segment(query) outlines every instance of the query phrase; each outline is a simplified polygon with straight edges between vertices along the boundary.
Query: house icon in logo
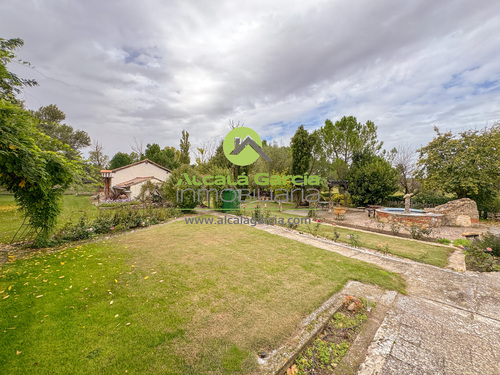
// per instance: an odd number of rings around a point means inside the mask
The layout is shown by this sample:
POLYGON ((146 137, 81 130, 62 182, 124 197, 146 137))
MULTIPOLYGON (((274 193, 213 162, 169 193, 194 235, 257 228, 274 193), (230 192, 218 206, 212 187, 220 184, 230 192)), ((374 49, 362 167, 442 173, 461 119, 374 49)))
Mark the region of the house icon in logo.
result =
POLYGON ((267 161, 271 161, 271 159, 262 149, 262 143, 260 138, 256 132, 249 128, 245 127, 239 127, 230 131, 225 138, 223 144, 223 149, 225 154, 229 161, 236 165, 245 166, 253 163, 261 156, 267 161))

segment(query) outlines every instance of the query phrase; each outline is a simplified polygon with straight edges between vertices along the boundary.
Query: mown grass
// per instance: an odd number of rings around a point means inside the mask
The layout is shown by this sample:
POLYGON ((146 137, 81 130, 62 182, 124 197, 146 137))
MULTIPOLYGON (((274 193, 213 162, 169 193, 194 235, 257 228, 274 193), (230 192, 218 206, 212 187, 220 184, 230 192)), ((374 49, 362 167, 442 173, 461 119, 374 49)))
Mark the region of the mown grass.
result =
MULTIPOLYGON (((0 243, 9 243, 22 224, 24 219, 23 213, 19 211, 16 203, 12 195, 0 195, 0 243)), ((61 213, 58 218, 58 227, 60 227, 69 221, 77 221, 85 213, 89 218, 98 214, 98 209, 93 205, 90 196, 83 196, 63 195, 61 202, 61 213)))
MULTIPOLYGON (((303 232, 316 234, 323 237, 347 244, 352 242, 346 237, 353 234, 359 236, 360 246, 366 248, 379 251, 383 251, 387 241, 388 249, 388 253, 416 261, 440 267, 445 267, 448 263, 448 257, 455 249, 448 247, 435 245, 428 243, 414 241, 402 238, 398 238, 381 234, 365 232, 357 230, 324 224, 320 224, 318 232, 315 228, 317 224, 313 223, 309 225, 300 224, 296 230, 303 232), (338 232, 341 235, 337 238, 334 232, 338 232)), ((299 218, 303 216, 280 212, 271 211, 270 216, 272 217, 276 216, 286 218, 299 218)), ((247 215, 251 212, 247 210, 247 215)))
POLYGON ((384 288, 404 291, 404 284, 399 276, 372 265, 241 225, 187 225, 182 221, 139 231, 99 242, 68 248, 52 254, 40 255, 3 265, 0 270, 0 374, 26 373, 35 374, 141 373, 162 374, 245 374, 258 372, 256 354, 259 349, 272 350, 292 334, 300 321, 351 279, 376 284, 384 288))
MULTIPOLYGON (((327 225, 321 225, 318 235, 332 239, 336 238, 334 232, 337 231, 340 235, 337 241, 350 244, 350 240, 346 236, 354 234, 358 236, 362 247, 382 252, 387 243, 388 249, 388 253, 424 263, 441 267, 445 267, 448 263, 448 256, 455 250, 450 247, 438 246, 415 241, 378 234, 352 230, 353 229, 335 227, 327 225)), ((307 226, 301 225, 298 229, 304 231, 308 230, 307 226)))

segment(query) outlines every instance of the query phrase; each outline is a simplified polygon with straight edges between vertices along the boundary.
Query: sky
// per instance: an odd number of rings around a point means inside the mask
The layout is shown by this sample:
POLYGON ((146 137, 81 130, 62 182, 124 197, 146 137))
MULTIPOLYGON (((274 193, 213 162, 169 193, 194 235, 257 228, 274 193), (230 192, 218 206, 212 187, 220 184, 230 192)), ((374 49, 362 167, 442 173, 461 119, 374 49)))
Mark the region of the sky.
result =
POLYGON ((238 122, 255 130, 264 139, 286 144, 301 123, 310 131, 320 128, 328 118, 335 122, 344 116, 354 116, 361 122, 372 121, 377 125, 379 138, 387 149, 404 145, 418 149, 433 139, 435 125, 441 130, 459 131, 490 126, 500 119, 500 2, 488 0, 429 0, 233 1, 65 0, 1 0, 0 5, 0 38, 23 38, 25 45, 17 53, 19 58, 31 62, 32 68, 13 63, 8 68, 25 78, 35 78, 40 86, 26 89, 20 97, 31 110, 54 103, 67 114, 66 123, 87 133, 104 146, 105 153, 130 152, 134 141, 178 147, 182 129, 189 131, 192 150, 214 140, 222 139, 229 130, 228 121, 238 122))

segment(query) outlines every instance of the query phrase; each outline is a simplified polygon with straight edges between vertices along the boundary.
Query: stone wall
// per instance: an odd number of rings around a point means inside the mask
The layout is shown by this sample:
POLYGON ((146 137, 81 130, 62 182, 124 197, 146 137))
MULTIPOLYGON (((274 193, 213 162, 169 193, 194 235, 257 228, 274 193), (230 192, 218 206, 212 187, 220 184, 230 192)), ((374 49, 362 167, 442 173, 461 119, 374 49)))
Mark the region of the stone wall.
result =
POLYGON ((442 224, 442 220, 443 216, 437 215, 432 215, 405 214, 404 212, 394 213, 388 212, 380 209, 376 211, 376 216, 381 222, 386 223, 390 223, 395 222, 403 224, 409 227, 414 225, 428 227, 440 227, 442 224))
POLYGON ((476 202, 467 198, 464 198, 452 201, 445 204, 432 208, 426 209, 425 211, 444 215, 443 220, 443 225, 467 227, 477 226, 479 222, 479 213, 477 207, 476 202))

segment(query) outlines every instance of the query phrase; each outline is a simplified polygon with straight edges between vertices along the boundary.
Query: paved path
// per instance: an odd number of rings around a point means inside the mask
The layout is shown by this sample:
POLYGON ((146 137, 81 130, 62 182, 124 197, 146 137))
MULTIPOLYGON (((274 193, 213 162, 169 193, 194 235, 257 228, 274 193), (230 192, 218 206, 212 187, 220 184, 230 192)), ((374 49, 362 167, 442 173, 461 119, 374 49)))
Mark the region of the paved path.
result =
POLYGON ((377 333, 366 358, 358 374, 474 374, 491 375, 500 374, 500 273, 459 273, 444 269, 362 249, 356 249, 334 244, 328 241, 286 230, 279 227, 261 225, 256 227, 267 232, 380 266, 388 270, 401 274, 407 283, 407 296, 398 295, 377 333))

